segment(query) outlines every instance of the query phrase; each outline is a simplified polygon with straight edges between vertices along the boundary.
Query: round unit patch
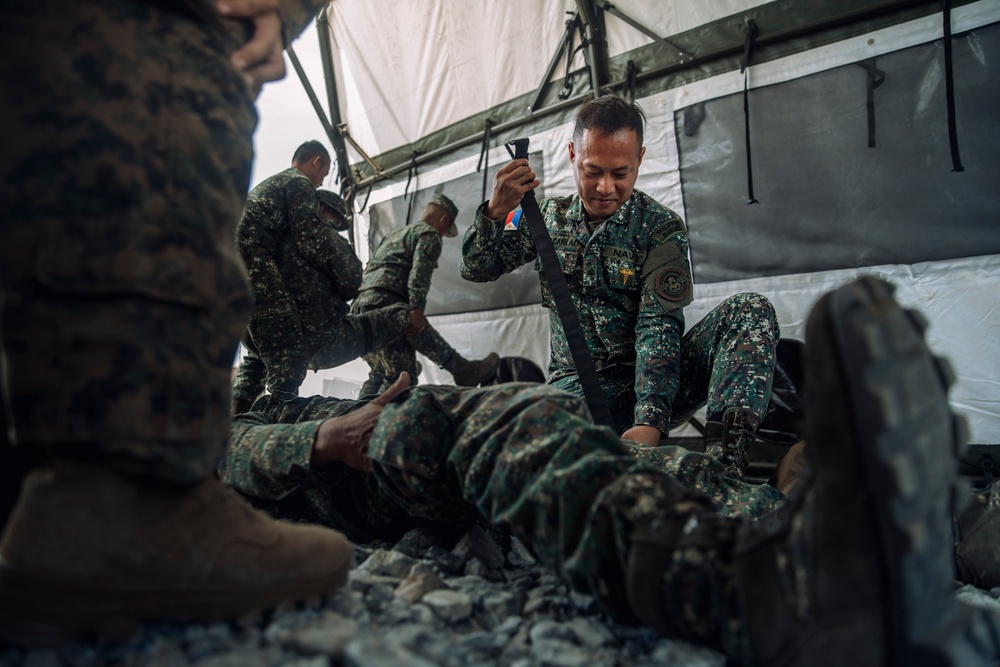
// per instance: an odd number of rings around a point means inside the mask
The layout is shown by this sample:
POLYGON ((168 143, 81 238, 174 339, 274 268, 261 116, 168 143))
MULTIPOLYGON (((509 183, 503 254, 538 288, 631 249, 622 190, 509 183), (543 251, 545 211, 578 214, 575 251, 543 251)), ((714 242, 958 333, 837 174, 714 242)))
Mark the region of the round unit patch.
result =
POLYGON ((686 271, 677 267, 668 266, 661 269, 656 276, 654 290, 662 298, 668 301, 677 302, 684 300, 688 296, 690 289, 690 281, 686 271))

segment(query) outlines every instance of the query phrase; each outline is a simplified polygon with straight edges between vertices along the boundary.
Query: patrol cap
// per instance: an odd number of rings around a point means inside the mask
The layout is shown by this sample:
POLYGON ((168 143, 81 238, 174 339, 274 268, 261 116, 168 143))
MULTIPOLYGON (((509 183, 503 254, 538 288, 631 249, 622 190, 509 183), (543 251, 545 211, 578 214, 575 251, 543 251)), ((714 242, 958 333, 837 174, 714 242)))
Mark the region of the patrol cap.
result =
POLYGON ((321 203, 327 206, 335 212, 338 218, 332 222, 338 231, 343 231, 349 228, 352 218, 351 213, 345 201, 337 194, 332 191, 323 189, 317 189, 317 195, 321 203))
POLYGON ((458 235, 457 227, 455 223, 458 214, 458 210, 454 203, 449 198, 440 193, 433 196, 429 203, 437 205, 441 207, 448 213, 451 218, 451 224, 445 235, 447 237, 454 237, 458 235))

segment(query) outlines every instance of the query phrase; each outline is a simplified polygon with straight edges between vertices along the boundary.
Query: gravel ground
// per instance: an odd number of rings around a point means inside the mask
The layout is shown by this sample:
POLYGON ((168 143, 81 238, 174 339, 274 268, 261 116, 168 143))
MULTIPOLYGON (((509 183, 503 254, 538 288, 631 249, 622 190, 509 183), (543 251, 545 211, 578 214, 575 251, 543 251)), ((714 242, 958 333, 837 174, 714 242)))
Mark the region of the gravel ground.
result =
MULTIPOLYGON (((0 667, 182 666, 217 667, 492 667, 645 667, 649 666, 722 667, 726 661, 720 653, 690 643, 661 639, 649 630, 623 626, 608 620, 591 597, 572 592, 513 538, 477 526, 456 540, 414 529, 396 544, 357 546, 355 567, 346 586, 312 605, 282 608, 256 618, 210 625, 147 624, 130 641, 113 645, 75 644, 57 648, 25 650, 0 643, 0 667)), ((1000 588, 985 592, 966 585, 958 594, 971 603, 1000 609, 1000 588)))

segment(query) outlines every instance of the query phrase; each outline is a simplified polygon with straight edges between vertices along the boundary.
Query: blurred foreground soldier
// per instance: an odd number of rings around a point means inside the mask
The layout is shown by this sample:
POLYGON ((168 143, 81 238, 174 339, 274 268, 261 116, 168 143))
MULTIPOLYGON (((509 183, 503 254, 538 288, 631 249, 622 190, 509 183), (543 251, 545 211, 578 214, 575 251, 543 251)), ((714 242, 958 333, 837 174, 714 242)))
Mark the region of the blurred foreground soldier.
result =
POLYGON ((172 2, 7 0, 0 11, 1 89, 0 240, 0 391, 10 442, 45 461, 26 473, 19 499, 6 521, 0 547, 0 638, 14 642, 51 643, 92 635, 117 637, 145 619, 211 621, 318 594, 344 582, 352 551, 341 535, 327 529, 281 524, 253 510, 214 476, 229 435, 231 363, 250 311, 249 288, 232 239, 249 183, 255 115, 253 101, 263 82, 283 76, 282 46, 298 34, 324 2, 278 2, 231 0, 218 4, 195 0, 172 2))
POLYGON ((702 475, 715 499, 691 488, 690 482, 639 453, 607 428, 594 425, 582 399, 545 385, 508 384, 477 389, 437 386, 407 388, 404 377, 373 402, 330 399, 260 400, 260 412, 239 417, 220 473, 223 480, 246 494, 274 503, 293 502, 306 518, 338 527, 358 538, 395 536, 425 522, 462 523, 481 518, 512 533, 575 588, 596 597, 617 621, 647 625, 664 634, 720 649, 737 664, 824 667, 906 665, 990 666, 997 653, 997 619, 990 613, 964 606, 954 595, 955 550, 952 526, 963 425, 950 413, 946 395, 951 369, 924 346, 920 317, 897 306, 888 283, 865 277, 821 298, 807 323, 805 386, 808 473, 777 512, 774 496, 745 496, 747 484, 724 477, 722 463, 691 451, 690 456, 711 462, 702 475))
POLYGON ((441 236, 457 237, 457 208, 451 200, 442 194, 436 194, 425 208, 418 222, 394 231, 384 238, 366 265, 360 293, 352 305, 352 313, 363 313, 393 304, 408 305, 410 322, 405 338, 364 356, 370 367, 369 377, 361 391, 361 395, 377 393, 405 371, 415 384, 418 376, 416 350, 452 374, 457 386, 476 386, 493 376, 500 358, 494 351, 481 360, 466 360, 426 321, 424 311, 432 276, 442 249, 441 236))
MULTIPOLYGON (((686 228, 678 215, 634 188, 644 153, 643 136, 644 114, 639 106, 613 94, 589 100, 580 107, 568 151, 577 187, 577 195, 544 199, 539 205, 561 265, 616 428, 624 437, 655 446, 671 427, 685 423, 699 407, 706 406, 705 450, 723 461, 730 475, 742 480, 758 425, 766 412, 774 369, 778 325, 771 303, 761 295, 748 293, 728 298, 686 333, 683 308, 693 300, 686 228)), ((498 170, 490 200, 481 205, 463 243, 462 277, 477 282, 493 281, 532 260, 540 272, 542 266, 526 224, 505 223, 526 193, 540 185, 526 159, 517 159, 498 170)), ((550 309, 551 352, 549 383, 582 397, 583 391, 548 284, 541 272, 542 306, 550 309)))
MULTIPOLYGON (((233 412, 237 414, 248 410, 267 385, 272 392, 296 395, 308 369, 317 370, 335 367, 400 338, 409 323, 408 309, 403 304, 393 304, 358 315, 348 315, 348 301, 356 296, 361 283, 362 265, 350 244, 340 233, 350 226, 351 214, 345 201, 334 192, 320 189, 311 195, 317 200, 317 217, 297 225, 305 232, 301 234, 284 233, 278 242, 274 264, 278 284, 289 300, 280 306, 286 315, 271 317, 253 317, 244 342, 247 352, 240 364, 234 383, 233 412)), ((271 312, 265 304, 263 313, 271 312)))

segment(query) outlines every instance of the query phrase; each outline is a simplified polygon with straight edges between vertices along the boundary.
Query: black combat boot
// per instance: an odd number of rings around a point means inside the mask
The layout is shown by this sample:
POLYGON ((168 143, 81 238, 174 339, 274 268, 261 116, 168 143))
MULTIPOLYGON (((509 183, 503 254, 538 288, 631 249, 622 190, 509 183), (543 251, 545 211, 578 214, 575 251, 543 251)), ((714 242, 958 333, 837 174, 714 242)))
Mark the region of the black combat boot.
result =
POLYGON ((475 387, 488 380, 495 374, 499 361, 499 355, 493 351, 484 358, 479 360, 467 360, 455 351, 451 359, 442 367, 453 375, 454 381, 457 386, 475 387))
POLYGON ((743 665, 838 667, 937 665, 974 666, 994 664, 997 651, 997 617, 958 602, 953 587, 954 566, 951 518, 958 487, 957 460, 965 436, 962 424, 949 410, 946 393, 952 377, 949 365, 931 355, 922 338, 923 318, 896 305, 890 284, 867 276, 821 298, 807 323, 805 455, 814 474, 799 484, 783 510, 753 522, 741 522, 699 511, 685 520, 637 525, 632 536, 628 590, 635 615, 663 633, 717 646, 743 665))
POLYGON ((726 475, 742 481, 749 465, 749 457, 755 440, 755 436, 760 420, 748 411, 737 407, 730 407, 723 414, 721 422, 707 421, 704 439, 705 453, 723 462, 726 475))

